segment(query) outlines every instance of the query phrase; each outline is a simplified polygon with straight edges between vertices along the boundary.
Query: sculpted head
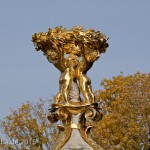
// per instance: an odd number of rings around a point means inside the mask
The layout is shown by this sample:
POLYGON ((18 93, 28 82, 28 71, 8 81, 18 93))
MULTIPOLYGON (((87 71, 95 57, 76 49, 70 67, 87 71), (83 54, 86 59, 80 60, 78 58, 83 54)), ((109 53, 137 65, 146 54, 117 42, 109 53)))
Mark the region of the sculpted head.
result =
POLYGON ((76 67, 78 65, 79 61, 79 57, 72 53, 70 53, 69 57, 67 59, 67 66, 74 67, 76 67))
POLYGON ((54 50, 45 50, 45 52, 44 52, 47 57, 48 61, 52 63, 57 63, 55 62, 59 61, 59 56, 58 52, 57 52, 54 50))
POLYGON ((100 56, 100 51, 98 50, 90 50, 92 49, 88 50, 88 51, 85 55, 86 58, 88 62, 93 62, 97 60, 98 60, 98 59, 100 56))

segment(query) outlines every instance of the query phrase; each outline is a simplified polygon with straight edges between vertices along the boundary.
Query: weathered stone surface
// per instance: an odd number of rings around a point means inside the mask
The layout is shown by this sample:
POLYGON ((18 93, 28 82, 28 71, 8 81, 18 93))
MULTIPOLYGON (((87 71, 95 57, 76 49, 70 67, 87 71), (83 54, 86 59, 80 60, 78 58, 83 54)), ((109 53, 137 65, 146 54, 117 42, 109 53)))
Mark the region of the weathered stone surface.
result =
POLYGON ((62 149, 63 150, 92 150, 94 149, 90 147, 82 138, 78 130, 77 129, 73 129, 72 132, 71 136, 69 140, 66 144, 62 149))
POLYGON ((79 88, 76 82, 72 82, 70 91, 69 96, 69 101, 72 102, 79 102, 80 100, 80 93, 79 88))
MULTIPOLYGON (((63 150, 93 150, 93 148, 92 148, 85 142, 81 136, 81 134, 80 134, 78 129, 72 129, 72 133, 70 138, 68 142, 66 143, 62 149, 63 150)), ((74 115, 73 118, 73 123, 76 124, 78 123, 78 119, 79 115, 74 115)))

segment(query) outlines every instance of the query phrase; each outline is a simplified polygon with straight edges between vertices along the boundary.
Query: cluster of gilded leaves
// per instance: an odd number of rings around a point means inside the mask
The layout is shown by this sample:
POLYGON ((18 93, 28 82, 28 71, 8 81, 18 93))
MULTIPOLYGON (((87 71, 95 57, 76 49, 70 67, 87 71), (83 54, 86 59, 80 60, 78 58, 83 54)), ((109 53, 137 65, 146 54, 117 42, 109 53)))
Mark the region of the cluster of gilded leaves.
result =
POLYGON ((146 150, 150 149, 150 74, 142 74, 138 72, 138 73, 124 77, 122 74, 118 76, 111 79, 105 79, 101 82, 102 90, 96 91, 96 95, 97 101, 101 101, 103 108, 104 118, 98 123, 97 127, 92 130, 92 136, 94 140, 107 150, 123 150, 121 149, 130 150, 142 150, 140 149, 146 150))
POLYGON ((5 135, 6 136, 6 140, 1 140, 1 144, 0 146, 7 150, 34 150, 49 150, 53 141, 55 138, 57 133, 56 126, 54 123, 53 125, 49 123, 46 116, 48 108, 46 107, 45 106, 45 102, 41 98, 36 105, 28 102, 24 104, 17 110, 16 111, 12 110, 11 114, 4 118, 2 122, 1 123, 1 129, 5 135))
POLYGON ((44 52, 45 50, 50 49, 60 50, 61 47, 62 49, 64 45, 71 44, 80 46, 83 45, 86 47, 89 47, 93 49, 99 49, 100 51, 100 47, 105 44, 107 45, 105 46, 108 47, 108 44, 106 44, 107 39, 107 37, 103 34, 98 31, 96 31, 92 29, 84 30, 83 27, 79 26, 76 26, 74 27, 70 30, 66 30, 66 28, 62 28, 60 25, 60 27, 56 27, 52 30, 53 29, 49 28, 48 32, 44 33, 43 32, 35 33, 32 37, 32 41, 36 47, 37 50, 40 50, 44 52))

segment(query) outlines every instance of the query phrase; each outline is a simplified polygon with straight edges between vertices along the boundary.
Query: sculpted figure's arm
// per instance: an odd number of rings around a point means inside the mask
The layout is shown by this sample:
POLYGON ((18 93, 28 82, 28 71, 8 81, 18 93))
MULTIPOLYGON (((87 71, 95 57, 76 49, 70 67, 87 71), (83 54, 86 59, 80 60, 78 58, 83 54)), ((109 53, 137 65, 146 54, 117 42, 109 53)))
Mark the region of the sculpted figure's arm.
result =
POLYGON ((59 69, 61 73, 65 71, 67 67, 66 64, 66 60, 64 56, 65 54, 63 48, 59 48, 58 56, 59 55, 58 61, 55 65, 55 67, 59 69))
POLYGON ((55 103, 58 105, 63 98, 66 102, 68 99, 68 92, 70 80, 70 77, 68 72, 67 59, 64 57, 65 53, 63 48, 59 48, 59 51, 57 48, 57 52, 55 48, 55 50, 47 50, 46 53, 47 58, 49 61, 49 62, 53 63, 53 64, 61 73, 61 75, 59 79, 59 91, 57 95, 55 97, 55 103))
POLYGON ((95 60, 93 60, 94 57, 94 59, 97 57, 95 56, 96 57, 92 56, 94 55, 94 50, 90 50, 87 48, 82 48, 81 51, 81 55, 82 59, 78 66, 80 67, 77 67, 81 69, 78 69, 78 72, 80 70, 81 73, 82 71, 85 75, 86 73, 92 66, 95 60))
POLYGON ((50 49, 46 50, 45 49, 45 54, 47 57, 48 61, 54 65, 59 71, 60 69, 60 72, 63 72, 66 68, 65 62, 66 60, 64 57, 64 52, 62 48, 58 49, 60 50, 52 49, 48 50, 50 49))

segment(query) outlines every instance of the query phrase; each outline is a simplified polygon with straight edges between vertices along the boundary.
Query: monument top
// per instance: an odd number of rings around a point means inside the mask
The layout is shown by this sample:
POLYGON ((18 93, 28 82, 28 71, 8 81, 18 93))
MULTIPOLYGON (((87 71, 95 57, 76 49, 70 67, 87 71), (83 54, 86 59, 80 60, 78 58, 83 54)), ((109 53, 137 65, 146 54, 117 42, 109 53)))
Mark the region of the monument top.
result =
POLYGON ((59 131, 59 135, 55 143, 52 147, 52 150, 71 149, 87 149, 102 150, 101 146, 97 145, 92 139, 90 135, 90 131, 92 127, 88 125, 87 121, 99 121, 103 116, 99 106, 95 101, 95 97, 92 91, 91 81, 89 77, 86 75, 88 71, 93 65, 93 64, 100 56, 100 54, 105 52, 108 46, 107 42, 108 38, 102 33, 93 29, 84 30, 81 26, 76 26, 69 30, 61 27, 57 27, 53 29, 49 28, 48 32, 44 33, 42 32, 36 33, 32 36, 32 40, 35 46, 37 51, 42 51, 46 56, 49 62, 53 64, 61 73, 59 80, 59 91, 55 98, 55 102, 49 110, 48 119, 51 123, 58 122, 56 121, 61 120, 62 125, 58 125, 59 131), (72 139, 73 135, 77 139, 76 144, 72 139), (83 98, 80 97, 80 91, 82 94, 83 98), (81 134, 82 138, 79 138, 81 134), (81 143, 81 139, 83 139, 81 143))

